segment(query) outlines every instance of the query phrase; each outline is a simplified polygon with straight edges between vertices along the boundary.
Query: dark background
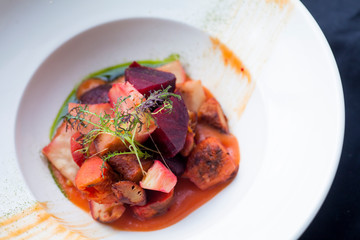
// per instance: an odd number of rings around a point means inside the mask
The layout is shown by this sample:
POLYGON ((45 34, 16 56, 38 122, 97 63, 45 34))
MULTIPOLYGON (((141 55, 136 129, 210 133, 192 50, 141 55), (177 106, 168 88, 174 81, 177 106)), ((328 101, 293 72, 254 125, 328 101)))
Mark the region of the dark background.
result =
POLYGON ((345 102, 345 135, 343 149, 339 165, 334 182, 326 199, 317 215, 306 231, 301 236, 300 240, 315 239, 360 239, 360 0, 301 0, 308 9, 318 23, 325 35, 329 43, 335 57, 340 72, 344 94, 345 102))

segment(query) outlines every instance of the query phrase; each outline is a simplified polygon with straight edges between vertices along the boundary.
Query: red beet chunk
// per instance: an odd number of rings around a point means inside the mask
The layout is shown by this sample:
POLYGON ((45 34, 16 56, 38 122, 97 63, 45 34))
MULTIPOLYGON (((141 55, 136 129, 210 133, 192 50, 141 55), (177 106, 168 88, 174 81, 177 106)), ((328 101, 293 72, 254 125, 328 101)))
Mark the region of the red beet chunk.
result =
POLYGON ((186 164, 186 160, 179 154, 172 158, 168 158, 164 159, 167 165, 170 169, 177 177, 181 177, 184 172, 185 172, 186 164))
MULTIPOLYGON (((158 127, 152 134, 152 137, 160 150, 164 157, 169 158, 173 157, 183 148, 187 134, 189 117, 187 109, 182 99, 180 100, 174 97, 170 97, 173 103, 173 108, 171 113, 166 113, 164 110, 154 116, 157 123, 158 127)), ((159 111, 156 108, 155 112, 159 111)))
POLYGON ((112 86, 109 84, 105 84, 94 88, 84 93, 80 98, 80 102, 83 104, 94 104, 105 103, 109 102, 109 100, 108 93, 112 86))
POLYGON ((175 84, 176 78, 174 74, 168 72, 160 71, 155 69, 142 66, 136 62, 133 62, 125 71, 125 81, 129 82, 142 94, 146 96, 150 95, 150 91, 154 91, 164 89, 170 85, 171 87, 169 91, 173 92, 175 88, 175 84))

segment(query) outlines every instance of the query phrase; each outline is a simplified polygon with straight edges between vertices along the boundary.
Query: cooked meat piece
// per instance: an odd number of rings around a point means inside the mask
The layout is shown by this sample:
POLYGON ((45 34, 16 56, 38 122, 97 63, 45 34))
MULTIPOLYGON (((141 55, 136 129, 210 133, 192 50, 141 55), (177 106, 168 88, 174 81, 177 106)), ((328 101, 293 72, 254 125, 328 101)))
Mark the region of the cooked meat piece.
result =
POLYGON ((180 84, 177 86, 181 96, 183 99, 187 108, 191 111, 197 112, 199 108, 205 100, 206 98, 204 90, 200 80, 196 81, 185 81, 184 83, 180 84))
POLYGON ((94 201, 89 201, 90 208, 91 214, 93 218, 94 219, 102 223, 110 223, 115 221, 120 218, 126 209, 125 206, 124 207, 122 203, 100 204, 94 201))
POLYGON ((174 190, 170 191, 172 192, 166 193, 155 191, 147 191, 147 204, 143 206, 132 206, 131 208, 136 216, 140 219, 142 220, 147 219, 166 213, 173 199, 174 194, 174 190))
MULTIPOLYGON (((126 154, 122 155, 118 155, 111 158, 108 161, 109 164, 114 170, 122 175, 123 179, 131 181, 137 183, 143 178, 142 172, 140 166, 136 157, 136 155, 132 154, 126 154)), ((144 171, 146 171, 151 167, 153 162, 150 160, 141 160, 141 161, 144 171)))
POLYGON ((79 99, 80 101, 81 96, 87 92, 101 85, 103 85, 107 83, 103 80, 98 78, 91 78, 82 82, 78 88, 76 94, 77 99, 79 99))
POLYGON ((207 189, 215 185, 226 181, 236 176, 238 170, 238 166, 233 160, 222 144, 221 144, 217 138, 213 137, 208 137, 197 145, 192 152, 188 159, 187 166, 186 174, 193 183, 203 190, 207 189))
POLYGON ((142 206, 146 204, 146 197, 145 190, 135 183, 130 181, 120 181, 112 185, 112 189, 115 195, 119 200, 120 202, 132 205, 135 205, 142 206))
POLYGON ((208 98, 200 107, 198 113, 199 121, 204 122, 226 133, 228 133, 229 129, 228 126, 227 119, 222 110, 220 105, 215 98, 208 98))

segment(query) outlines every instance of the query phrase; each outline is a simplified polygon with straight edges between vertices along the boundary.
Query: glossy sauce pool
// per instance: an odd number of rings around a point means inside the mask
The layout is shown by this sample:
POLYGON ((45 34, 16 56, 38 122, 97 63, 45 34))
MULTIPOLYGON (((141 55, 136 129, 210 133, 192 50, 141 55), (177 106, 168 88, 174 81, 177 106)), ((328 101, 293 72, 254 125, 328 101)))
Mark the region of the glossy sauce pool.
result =
MULTIPOLYGON (((188 178, 180 177, 175 188, 174 198, 170 207, 166 213, 160 216, 145 220, 140 220, 134 215, 130 209, 127 209, 120 219, 108 225, 120 230, 133 231, 151 231, 165 228, 174 224, 183 219, 198 208, 214 197, 218 193, 228 185, 231 181, 217 185, 211 189, 205 190, 201 190, 194 185, 188 178)), ((218 137, 224 146, 233 157, 238 164, 239 162, 239 149, 236 137, 230 134, 223 134, 205 125, 199 124, 198 127, 199 137, 204 138, 207 136, 213 136, 218 137)), ((84 196, 73 186, 68 184, 66 179, 60 174, 60 172, 50 165, 50 167, 56 180, 65 193, 69 200, 82 209, 90 213, 88 202, 84 196)))

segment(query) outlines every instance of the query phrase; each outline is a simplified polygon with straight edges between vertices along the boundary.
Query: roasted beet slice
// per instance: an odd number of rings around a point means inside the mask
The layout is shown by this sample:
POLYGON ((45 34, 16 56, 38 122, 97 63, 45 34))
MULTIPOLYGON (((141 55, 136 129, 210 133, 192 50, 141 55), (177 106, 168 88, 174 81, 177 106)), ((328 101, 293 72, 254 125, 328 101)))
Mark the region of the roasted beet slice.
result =
POLYGON ((138 218, 142 220, 147 219, 166 213, 172 201, 174 194, 174 190, 172 190, 172 191, 168 193, 164 193, 156 191, 146 191, 147 197, 147 204, 143 206, 135 206, 131 207, 134 213, 138 218))
POLYGON ((125 71, 125 80, 130 83, 141 93, 147 96, 150 94, 150 91, 154 91, 164 89, 171 85, 170 92, 173 92, 175 89, 175 84, 176 78, 174 74, 168 72, 160 71, 155 69, 142 66, 134 61, 125 71))
POLYGON ((111 85, 109 84, 102 84, 104 85, 100 85, 86 92, 80 96, 80 102, 83 104, 91 104, 108 103, 109 101, 108 93, 111 88, 111 85))
POLYGON ((79 99, 80 101, 81 96, 85 93, 101 85, 103 85, 107 83, 103 80, 98 78, 91 78, 82 82, 77 89, 76 94, 77 99, 79 99))
MULTIPOLYGON (((152 136, 157 146, 160 150, 164 157, 169 158, 173 157, 183 148, 185 141, 188 129, 189 115, 186 107, 183 101, 178 99, 174 97, 170 97, 170 99, 173 103, 173 107, 171 113, 169 113, 163 110, 160 112, 154 115, 154 117, 157 123, 158 127, 153 133, 152 136)), ((154 111, 157 112, 157 110, 154 111)))
POLYGON ((175 157, 171 158, 164 159, 167 165, 170 169, 175 175, 175 176, 180 177, 184 172, 186 168, 186 160, 179 154, 178 153, 175 157))

